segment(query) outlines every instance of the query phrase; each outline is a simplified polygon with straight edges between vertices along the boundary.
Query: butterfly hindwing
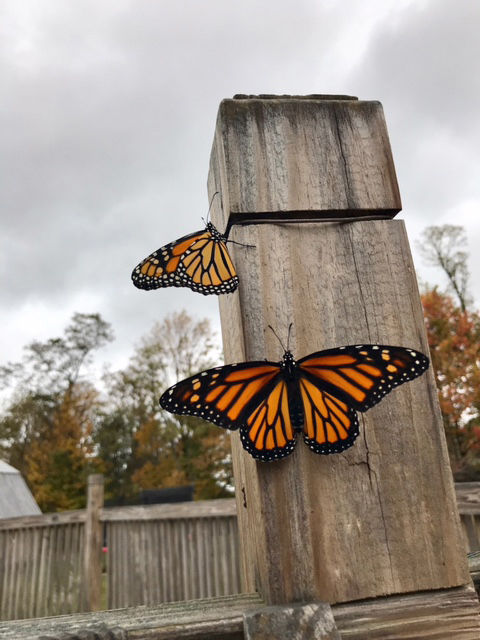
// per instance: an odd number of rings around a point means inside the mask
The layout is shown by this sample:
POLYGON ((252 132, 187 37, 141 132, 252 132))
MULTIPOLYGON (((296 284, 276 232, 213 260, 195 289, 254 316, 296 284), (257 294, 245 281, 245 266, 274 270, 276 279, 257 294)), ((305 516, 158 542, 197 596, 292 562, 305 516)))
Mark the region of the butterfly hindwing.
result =
POLYGON ((264 460, 274 459, 287 455, 292 451, 295 443, 288 407, 288 399, 287 386, 278 363, 259 361, 214 368, 180 382, 166 391, 160 399, 160 405, 165 409, 174 413, 198 416, 227 429, 240 429, 242 443, 245 449, 255 457, 264 460))
POLYGON ((408 348, 380 345, 352 345, 313 353, 299 360, 297 364, 303 376, 313 384, 359 411, 365 411, 377 403, 388 393, 398 386, 421 375, 429 366, 429 359, 421 353, 408 348))
POLYGON ((282 378, 277 380, 275 385, 248 416, 240 427, 240 434, 243 447, 255 458, 265 461, 279 459, 288 455, 293 451, 296 443, 289 408, 288 386, 285 380, 282 378))
POLYGON ((306 378, 301 376, 299 382, 304 411, 304 441, 311 450, 319 454, 338 453, 352 446, 359 432, 359 425, 356 411, 334 396, 322 390, 315 384, 306 378))
POLYGON ((132 273, 132 281, 136 287, 147 290, 172 286, 180 287, 185 286, 205 295, 229 293, 234 291, 238 285, 238 279, 226 245, 225 237, 218 232, 212 224, 208 223, 205 229, 185 236, 155 251, 135 267, 132 273))

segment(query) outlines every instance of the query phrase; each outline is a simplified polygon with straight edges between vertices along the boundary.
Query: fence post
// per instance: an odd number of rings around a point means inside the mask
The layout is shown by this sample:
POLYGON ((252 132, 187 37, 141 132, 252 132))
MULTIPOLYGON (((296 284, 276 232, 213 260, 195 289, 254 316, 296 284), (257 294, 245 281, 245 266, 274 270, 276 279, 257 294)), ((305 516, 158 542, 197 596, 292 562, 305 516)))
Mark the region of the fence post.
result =
POLYGON ((104 502, 104 479, 102 474, 93 474, 88 476, 87 502, 86 517, 84 536, 84 577, 85 599, 86 610, 91 611, 97 611, 101 609, 101 596, 102 570, 101 566, 103 539, 103 528, 100 517, 104 502))
MULTIPOLYGON (((221 231, 232 226, 231 238, 248 246, 230 245, 240 282, 238 291, 219 300, 226 363, 266 359, 279 361, 282 355, 277 340, 267 328, 270 323, 285 340, 290 322, 294 322, 290 346, 296 358, 321 349, 349 344, 378 343, 408 346, 428 353, 420 300, 403 221, 390 220, 402 207, 381 103, 342 96, 239 96, 220 104, 210 163, 209 194, 219 191, 222 198, 213 200, 212 219, 221 231)), ((432 371, 396 390, 366 414, 360 414, 360 434, 354 446, 339 455, 319 456, 310 452, 299 437, 294 453, 280 462, 256 463, 243 449, 237 431, 231 437, 245 590, 259 590, 267 605, 320 601, 333 604, 399 593, 441 590, 471 584, 461 535, 453 485, 432 371)), ((466 625, 478 619, 478 607, 466 625)), ((432 630, 439 622, 432 616, 432 630)))

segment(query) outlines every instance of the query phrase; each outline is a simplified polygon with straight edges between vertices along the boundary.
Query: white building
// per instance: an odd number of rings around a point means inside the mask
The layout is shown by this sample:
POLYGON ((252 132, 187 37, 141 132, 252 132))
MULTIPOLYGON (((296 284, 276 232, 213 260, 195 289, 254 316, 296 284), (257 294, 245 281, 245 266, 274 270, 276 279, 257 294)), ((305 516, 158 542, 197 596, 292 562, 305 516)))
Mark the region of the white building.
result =
POLYGON ((28 487, 19 471, 6 463, 0 460, 0 519, 28 515, 36 515, 42 513, 28 487))

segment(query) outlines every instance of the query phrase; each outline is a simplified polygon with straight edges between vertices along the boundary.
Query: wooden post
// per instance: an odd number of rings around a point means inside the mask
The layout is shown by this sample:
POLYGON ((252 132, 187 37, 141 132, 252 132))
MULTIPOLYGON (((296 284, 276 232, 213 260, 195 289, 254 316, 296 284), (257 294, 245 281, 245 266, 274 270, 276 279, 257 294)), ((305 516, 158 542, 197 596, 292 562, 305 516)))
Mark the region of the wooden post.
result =
MULTIPOLYGON (((282 353, 277 340, 267 327, 270 323, 285 340, 290 321, 294 323, 289 347, 298 358, 317 350, 348 344, 377 343, 407 346, 429 353, 416 280, 403 221, 389 220, 402 208, 381 103, 361 101, 345 96, 247 97, 224 100, 220 106, 211 158, 208 192, 220 191, 222 199, 215 199, 211 218, 220 230, 232 226, 230 238, 255 248, 230 245, 240 280, 239 291, 219 299, 226 362, 266 359, 280 361, 282 353)), ((311 453, 299 438, 293 455, 273 463, 255 462, 242 448, 237 432, 232 439, 238 518, 242 550, 244 588, 259 591, 267 604, 320 601, 332 604, 399 593, 445 589, 470 583, 433 374, 429 373, 399 388, 365 414, 360 414, 361 432, 354 446, 339 455, 321 456, 311 453)))
POLYGON ((100 517, 104 502, 104 479, 102 474, 93 474, 88 476, 88 488, 86 518, 84 536, 84 569, 85 603, 87 611, 97 611, 101 609, 101 595, 102 573, 101 565, 103 536, 103 528, 100 517))

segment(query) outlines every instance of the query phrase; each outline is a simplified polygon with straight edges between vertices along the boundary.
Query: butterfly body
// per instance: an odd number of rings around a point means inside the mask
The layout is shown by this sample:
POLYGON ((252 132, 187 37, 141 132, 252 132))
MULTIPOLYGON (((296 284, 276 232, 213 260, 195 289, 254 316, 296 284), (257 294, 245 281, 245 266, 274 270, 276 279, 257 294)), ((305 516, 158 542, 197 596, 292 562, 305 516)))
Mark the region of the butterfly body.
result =
POLYGON ((207 295, 213 294, 217 295, 233 292, 238 286, 238 278, 226 246, 226 237, 218 231, 212 223, 207 222, 205 229, 186 235, 173 242, 162 247, 151 254, 135 267, 132 273, 132 281, 137 288, 148 290, 171 286, 182 287, 188 287, 194 291, 207 295))
POLYGON ((299 379, 297 365, 292 353, 287 349, 284 354, 282 361, 278 364, 282 372, 286 382, 287 387, 288 403, 290 418, 292 426, 295 432, 302 432, 304 423, 304 416, 303 405, 299 391, 298 381, 299 379))
POLYGON ((296 361, 290 351, 286 350, 281 362, 259 361, 228 365, 204 371, 171 387, 160 397, 160 406, 173 413, 199 416, 227 429, 239 429, 243 447, 256 459, 267 461, 279 459, 291 453, 296 445, 296 433, 302 432, 304 441, 311 450, 319 454, 339 453, 351 446, 359 433, 359 424, 356 411, 365 411, 377 403, 395 387, 420 375, 429 367, 428 357, 408 348, 377 345, 351 345, 313 353, 296 361))

